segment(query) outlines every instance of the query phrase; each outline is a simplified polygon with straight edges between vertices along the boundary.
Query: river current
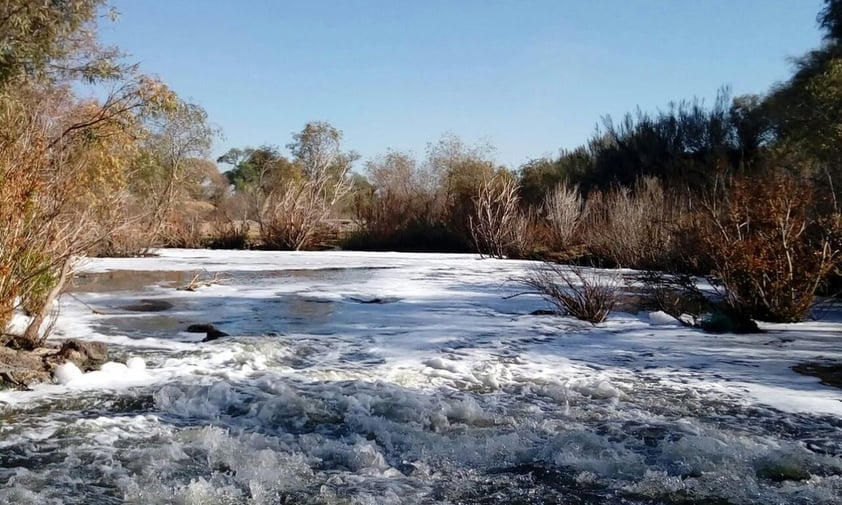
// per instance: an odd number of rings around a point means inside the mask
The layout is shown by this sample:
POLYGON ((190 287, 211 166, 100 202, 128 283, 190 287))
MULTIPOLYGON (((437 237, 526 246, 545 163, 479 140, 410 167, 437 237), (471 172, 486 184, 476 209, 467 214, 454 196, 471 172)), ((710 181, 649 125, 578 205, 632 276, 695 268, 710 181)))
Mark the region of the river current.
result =
POLYGON ((115 364, 62 385, 45 385, 24 392, 0 391, 0 503, 41 504, 430 504, 434 503, 597 504, 842 504, 842 392, 792 372, 791 365, 808 359, 838 359, 840 322, 768 327, 766 333, 752 336, 709 335, 639 313, 614 313, 605 324, 593 326, 563 317, 530 315, 546 304, 536 296, 505 297, 523 290, 516 281, 530 265, 451 255, 165 251, 157 258, 89 261, 71 293, 63 297, 54 336, 107 341, 115 364), (196 323, 210 324, 231 335, 208 342, 185 328, 196 323), (170 308, 154 312, 126 310, 141 300, 167 301, 170 308), (190 291, 179 290, 197 273, 208 280, 218 271, 217 283, 190 291))

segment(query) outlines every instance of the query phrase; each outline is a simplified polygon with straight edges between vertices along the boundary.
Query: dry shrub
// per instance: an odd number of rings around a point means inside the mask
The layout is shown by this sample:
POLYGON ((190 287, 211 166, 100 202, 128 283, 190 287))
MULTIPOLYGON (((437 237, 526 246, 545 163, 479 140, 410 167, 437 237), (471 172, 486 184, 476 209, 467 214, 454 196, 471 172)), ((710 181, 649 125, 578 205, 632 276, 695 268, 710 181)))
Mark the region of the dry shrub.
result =
POLYGON ((170 215, 159 231, 160 240, 164 247, 188 248, 200 248, 204 246, 208 234, 207 223, 214 210, 212 203, 193 201, 183 203, 169 212, 170 215))
POLYGON ((565 182, 555 187, 552 192, 548 194, 543 206, 551 233, 551 247, 558 251, 564 251, 570 247, 584 217, 584 202, 577 187, 570 187, 565 182))
POLYGON ((355 196, 354 209, 358 231, 345 242, 345 247, 368 249, 463 251, 467 245, 451 224, 448 216, 447 195, 443 188, 441 179, 429 166, 422 166, 409 154, 391 152, 367 162, 366 169, 371 187, 355 196))
POLYGON ((253 206, 246 195, 239 193, 230 193, 224 190, 213 199, 214 207, 207 217, 205 225, 205 237, 204 246, 214 249, 246 249, 251 246, 258 235, 258 227, 256 222, 249 219, 253 206))
POLYGON ((407 233, 411 230, 417 228, 433 228, 438 220, 431 200, 427 198, 420 192, 406 192, 387 189, 381 190, 377 195, 371 195, 367 198, 359 198, 355 203, 355 214, 360 227, 368 236, 376 241, 384 241, 396 236, 407 233))
POLYGON ((838 215, 822 215, 815 210, 822 204, 809 182, 787 174, 771 174, 765 179, 738 178, 704 204, 699 216, 698 230, 704 254, 713 266, 712 276, 719 286, 727 308, 735 316, 775 322, 794 322, 802 320, 810 311, 815 299, 815 293, 827 277, 840 263, 839 245, 833 242, 840 232, 838 215))
POLYGON ((672 244, 671 215, 675 207, 671 205, 660 183, 655 178, 645 178, 638 181, 633 191, 626 188, 615 188, 608 192, 594 192, 589 195, 586 203, 585 220, 582 230, 582 240, 592 256, 602 260, 608 260, 616 265, 639 268, 658 267, 668 263, 672 254, 672 244))
POLYGON ((647 271, 639 279, 643 284, 645 293, 649 308, 665 312, 683 324, 690 325, 689 321, 681 316, 691 315, 692 321, 697 321, 702 314, 707 313, 715 308, 698 285, 697 279, 688 273, 674 273, 670 274, 659 271, 647 271))
POLYGON ((317 244, 320 233, 324 233, 333 208, 349 191, 351 187, 343 172, 336 177, 325 170, 314 174, 308 179, 289 181, 272 190, 266 199, 260 214, 260 233, 264 246, 271 249, 292 250, 299 250, 311 248, 317 244))
POLYGON ((97 221, 97 226, 102 232, 102 240, 97 242, 89 254, 102 257, 132 257, 146 254, 153 241, 153 238, 144 220, 146 213, 134 198, 127 196, 117 200, 114 205, 108 207, 103 210, 97 221))
POLYGON ((215 210, 207 224, 207 231, 204 242, 204 246, 213 249, 248 249, 252 243, 251 240, 251 226, 252 222, 244 219, 237 220, 215 210))
MULTIPOLYGON (((346 246, 363 248, 468 252, 476 249, 472 228, 482 226, 477 215, 476 202, 482 187, 499 170, 491 160, 491 146, 468 146, 453 134, 445 134, 440 141, 429 145, 426 159, 420 162, 411 154, 392 152, 369 161, 366 168, 371 185, 371 192, 357 204, 357 216, 360 220, 360 232, 346 246)), ((481 234, 503 232, 488 226, 481 234)), ((486 207, 485 211, 498 212, 496 208, 486 207)))
POLYGON ((596 324, 605 320, 617 302, 623 285, 615 279, 607 280, 595 275, 589 277, 582 267, 566 266, 546 262, 542 266, 534 268, 532 272, 521 281, 535 291, 559 310, 578 319, 596 324))
POLYGON ((514 179, 503 174, 498 174, 481 183, 475 198, 475 215, 470 217, 470 231, 477 250, 481 255, 487 255, 497 258, 504 258, 510 251, 521 249, 525 243, 525 236, 528 231, 528 222, 519 208, 518 184, 514 179))

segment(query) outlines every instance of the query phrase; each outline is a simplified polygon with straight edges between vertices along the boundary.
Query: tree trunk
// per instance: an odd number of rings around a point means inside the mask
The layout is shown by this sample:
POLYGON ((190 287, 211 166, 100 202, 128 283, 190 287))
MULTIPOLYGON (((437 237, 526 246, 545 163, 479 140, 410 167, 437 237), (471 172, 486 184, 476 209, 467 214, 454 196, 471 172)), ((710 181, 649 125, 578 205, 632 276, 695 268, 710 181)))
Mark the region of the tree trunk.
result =
POLYGON ((27 342, 32 348, 36 348, 42 344, 42 338, 39 334, 39 330, 49 315, 53 304, 55 300, 61 292, 70 274, 71 269, 70 267, 72 259, 69 255, 63 261, 60 277, 48 294, 44 302, 27 327, 23 335, 23 340, 27 342))

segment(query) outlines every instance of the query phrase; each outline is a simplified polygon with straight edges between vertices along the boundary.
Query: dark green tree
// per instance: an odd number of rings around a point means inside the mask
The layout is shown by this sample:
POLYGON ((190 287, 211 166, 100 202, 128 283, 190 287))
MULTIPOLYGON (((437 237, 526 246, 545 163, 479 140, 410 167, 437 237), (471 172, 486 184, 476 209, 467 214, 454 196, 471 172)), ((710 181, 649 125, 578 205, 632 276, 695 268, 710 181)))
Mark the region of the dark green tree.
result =
POLYGON ((300 176, 296 167, 273 146, 262 146, 257 148, 233 148, 218 158, 216 162, 233 166, 231 168, 223 173, 238 192, 258 188, 268 192, 273 184, 282 179, 289 178, 295 178, 300 176))

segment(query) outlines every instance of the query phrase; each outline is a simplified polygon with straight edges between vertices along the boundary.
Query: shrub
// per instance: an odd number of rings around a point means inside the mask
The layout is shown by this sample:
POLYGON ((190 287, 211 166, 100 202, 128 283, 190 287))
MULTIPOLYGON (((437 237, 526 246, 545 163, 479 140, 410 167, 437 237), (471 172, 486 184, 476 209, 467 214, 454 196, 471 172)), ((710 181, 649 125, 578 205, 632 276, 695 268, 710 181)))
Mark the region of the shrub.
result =
POLYGON ((712 278, 720 290, 725 305, 733 315, 773 322, 794 322, 802 320, 812 308, 816 292, 826 278, 840 263, 839 245, 833 243, 839 232, 839 220, 837 215, 822 215, 817 211, 821 200, 807 181, 791 175, 780 173, 761 179, 737 178, 704 203, 697 227, 705 256, 713 266, 712 278))
POLYGON ((345 246, 352 248, 410 250, 464 251, 466 246, 463 240, 448 229, 441 216, 440 206, 436 202, 436 195, 431 191, 427 191, 420 185, 411 182, 411 174, 407 174, 410 180, 402 179, 403 185, 399 185, 393 180, 374 179, 378 186, 365 195, 358 195, 354 204, 358 231, 347 240, 345 246))
POLYGON ((430 146, 427 160, 419 162, 410 154, 391 152, 367 162, 366 169, 370 183, 369 191, 356 195, 355 208, 359 229, 344 245, 351 248, 464 252, 475 250, 471 233, 471 219, 476 220, 474 199, 479 195, 479 187, 493 175, 494 167, 486 158, 482 148, 470 148, 453 136, 445 136, 439 143, 430 146))
POLYGON ((249 237, 249 221, 239 221, 218 219, 214 219, 209 225, 209 231, 207 236, 205 237, 203 245, 211 249, 248 249, 250 244, 249 237))
POLYGON ((264 246, 271 249, 290 250, 299 250, 311 248, 316 244, 320 232, 324 231, 332 209, 347 193, 350 188, 344 172, 336 176, 325 171, 312 174, 312 178, 298 181, 291 181, 276 188, 268 195, 260 214, 260 233, 264 246))
POLYGON ((535 291, 559 310, 578 319, 596 324, 605 320, 617 302, 619 297, 622 284, 616 280, 606 280, 596 276, 588 276, 582 268, 573 266, 563 266, 551 263, 545 263, 541 266, 534 268, 532 272, 521 281, 535 291))
POLYGON ((508 252, 522 249, 525 242, 525 235, 528 231, 528 224, 519 207, 518 184, 514 179, 498 173, 484 182, 479 187, 475 200, 475 215, 470 217, 470 232, 477 250, 480 254, 498 258, 506 257, 508 252))
POLYGON ((660 183, 655 178, 645 178, 638 181, 633 191, 627 188, 616 187, 608 192, 595 191, 588 195, 582 234, 585 247, 592 256, 603 261, 608 261, 614 265, 638 268, 661 267, 668 262, 672 254, 671 207, 660 183))
POLYGON ((584 217, 584 203, 577 187, 570 187, 565 182, 557 186, 547 197, 543 206, 551 233, 551 245, 555 250, 564 251, 570 247, 584 217))
POLYGON ((209 216, 213 209, 212 205, 202 202, 180 202, 179 208, 170 210, 168 219, 159 230, 160 240, 164 247, 189 248, 200 248, 205 244, 207 232, 206 224, 209 216))
POLYGON ((124 194, 116 197, 113 205, 105 206, 97 217, 96 228, 102 232, 102 239, 96 243, 89 253, 94 256, 107 257, 131 257, 145 255, 153 243, 153 238, 148 227, 144 221, 146 213, 136 200, 124 194))

